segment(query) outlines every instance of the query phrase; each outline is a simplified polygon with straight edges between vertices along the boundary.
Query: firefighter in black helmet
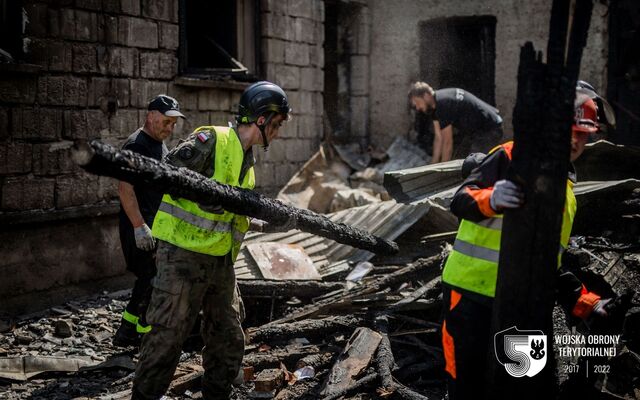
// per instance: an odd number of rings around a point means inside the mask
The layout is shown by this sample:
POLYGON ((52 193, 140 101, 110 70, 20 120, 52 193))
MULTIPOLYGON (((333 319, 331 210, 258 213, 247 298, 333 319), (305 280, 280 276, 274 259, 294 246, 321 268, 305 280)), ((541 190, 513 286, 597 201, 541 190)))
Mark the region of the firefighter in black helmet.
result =
POLYGON ((275 115, 283 115, 283 121, 287 120, 291 111, 286 94, 279 86, 267 81, 261 81, 253 84, 245 90, 240 100, 238 114, 235 121, 239 124, 256 124, 261 133, 263 142, 263 149, 268 150, 269 140, 266 133, 266 128, 275 115), (265 117, 264 121, 258 121, 261 116, 265 117))
MULTIPOLYGON (((244 318, 244 310, 236 284, 233 266, 245 233, 251 227, 248 217, 227 211, 213 202, 204 204, 164 195, 153 224, 152 233, 158 243, 156 259, 157 274, 153 281, 153 291, 147 314, 147 321, 152 327, 143 340, 132 392, 132 399, 156 399, 162 397, 168 388, 178 363, 183 342, 191 331, 198 314, 202 309, 202 335, 205 345, 202 353, 204 372, 202 384, 204 399, 229 399, 232 381, 237 376, 244 352, 244 339, 241 322, 244 318)), ((165 162, 197 172, 221 183, 252 190, 255 184, 253 145, 261 145, 266 148, 271 140, 277 137, 281 126, 289 117, 290 108, 285 92, 275 84, 262 81, 247 87, 241 98, 235 126, 203 126, 198 128, 167 155, 165 162)))

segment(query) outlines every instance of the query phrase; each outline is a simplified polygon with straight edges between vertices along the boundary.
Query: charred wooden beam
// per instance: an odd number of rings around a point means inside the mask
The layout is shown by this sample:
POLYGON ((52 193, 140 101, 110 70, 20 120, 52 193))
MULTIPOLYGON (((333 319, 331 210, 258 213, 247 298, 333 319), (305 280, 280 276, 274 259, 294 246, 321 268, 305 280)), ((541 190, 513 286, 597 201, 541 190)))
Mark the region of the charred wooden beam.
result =
POLYGON ((401 384, 397 384, 397 389, 394 394, 394 399, 407 400, 430 400, 428 397, 416 392, 401 384))
MULTIPOLYGON (((375 358, 376 366, 381 384, 381 387, 377 389, 379 397, 406 400, 427 400, 429 398, 412 390, 395 380, 392 373, 396 368, 396 364, 388 334, 389 326, 388 315, 385 313, 379 313, 375 319, 375 325, 376 329, 382 336, 375 358)), ((437 363, 432 363, 434 369, 440 365, 437 363)))
POLYGON ((307 366, 313 367, 317 371, 330 365, 334 357, 333 353, 328 353, 324 352, 326 353, 321 353, 308 355, 300 359, 296 364, 296 369, 298 369, 307 366))
POLYGON ((378 373, 372 373, 364 376, 353 383, 352 384, 326 396, 322 397, 322 400, 336 400, 342 398, 347 395, 355 393, 365 388, 372 386, 378 377, 378 373))
POLYGON ((268 368, 278 368, 281 362, 289 366, 295 365, 300 359, 309 356, 319 354, 320 349, 316 346, 306 346, 302 347, 298 346, 285 346, 287 347, 273 349, 263 352, 256 352, 245 355, 243 359, 243 365, 252 366, 257 371, 268 368))
POLYGON ((378 389, 378 393, 384 394, 383 397, 387 396, 394 392, 397 388, 393 380, 392 371, 395 366, 395 361, 388 335, 389 325, 387 314, 378 314, 375 319, 375 328, 382 336, 375 358, 376 368, 377 368, 381 383, 381 388, 378 389))
MULTIPOLYGON (((582 51, 587 35, 592 6, 591 0, 577 0, 572 16, 569 0, 553 0, 549 41, 547 47, 547 64, 543 64, 540 56, 529 41, 521 50, 518 77, 518 92, 513 115, 514 133, 513 159, 507 177, 524 188, 526 201, 524 207, 505 211, 496 291, 493 309, 491 335, 514 326, 521 330, 543 331, 551 345, 553 337, 552 309, 554 305, 556 268, 569 162, 571 130, 576 83, 582 51), (567 33, 571 29, 567 48, 567 33)), ((493 357, 488 357, 488 380, 485 398, 504 399, 554 398, 557 391, 553 374, 554 368, 545 368, 536 376, 526 379, 514 379, 507 374, 504 367, 493 357)), ((553 351, 547 351, 547 365, 554 365, 553 351)))
POLYGON ((247 280, 241 279, 237 281, 239 289, 243 298, 250 297, 296 297, 304 299, 314 298, 328 293, 340 290, 344 290, 347 286, 342 282, 327 282, 309 281, 287 280, 283 281, 263 280, 247 280))
POLYGON ((283 225, 293 217, 297 229, 331 239, 341 243, 380 254, 395 254, 399 250, 396 243, 373 235, 367 232, 345 224, 332 222, 326 217, 310 211, 289 206, 277 200, 272 199, 253 191, 218 183, 186 168, 178 168, 126 150, 119 151, 112 146, 94 140, 89 143, 77 143, 72 157, 83 169, 94 174, 108 176, 134 184, 145 184, 165 193, 206 205, 219 205, 231 212, 264 220, 275 225, 283 225))
POLYGON ((283 323, 275 325, 267 325, 257 328, 250 328, 248 331, 249 341, 256 343, 262 343, 272 341, 279 341, 286 340, 297 337, 303 337, 310 339, 322 338, 339 331, 351 332, 364 324, 364 319, 360 317, 350 316, 333 316, 322 319, 311 319, 288 323, 283 323))
POLYGON ((416 290, 407 297, 393 304, 387 308, 387 312, 392 312, 401 309, 406 305, 415 301, 423 297, 427 297, 439 294, 440 293, 441 277, 437 276, 427 283, 421 287, 416 290))
POLYGON ((286 387, 279 392, 277 394, 272 400, 292 400, 309 399, 313 399, 318 398, 312 394, 315 390, 321 384, 319 380, 313 379, 306 379, 308 380, 298 381, 293 385, 286 387))
POLYGON ((179 395, 184 394, 187 390, 194 391, 201 388, 201 379, 203 375, 204 371, 195 371, 188 374, 182 376, 172 381, 170 385, 169 391, 173 394, 179 395))
POLYGON ((380 342, 381 338, 380 334, 368 328, 358 328, 352 335, 343 351, 331 369, 330 373, 320 394, 325 397, 329 396, 353 386, 362 375, 369 365, 380 342))

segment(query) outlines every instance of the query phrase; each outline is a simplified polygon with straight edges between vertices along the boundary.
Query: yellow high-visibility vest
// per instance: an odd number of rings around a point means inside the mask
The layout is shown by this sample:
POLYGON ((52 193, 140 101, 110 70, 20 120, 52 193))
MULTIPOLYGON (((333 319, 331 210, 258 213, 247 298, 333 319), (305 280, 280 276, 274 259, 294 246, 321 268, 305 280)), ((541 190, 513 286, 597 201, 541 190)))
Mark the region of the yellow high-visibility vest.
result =
MULTIPOLYGON (((495 297, 503 215, 497 215, 478 222, 462 219, 455 240, 453 248, 445 264, 442 277, 442 281, 450 285, 489 297, 495 297)), ((573 182, 567 180, 566 196, 563 217, 557 266, 560 267, 562 253, 567 247, 577 206, 576 198, 573 192, 573 182)))
MULTIPOLYGON (((186 250, 214 256, 223 256, 232 251, 232 261, 236 259, 243 239, 249 227, 249 219, 245 216, 239 215, 226 211, 221 214, 210 213, 203 210, 194 202, 182 198, 174 199, 169 195, 165 194, 155 217, 152 230, 153 236, 186 250)), ((244 150, 236 133, 230 127, 204 126, 196 129, 195 132, 207 131, 216 135, 214 169, 214 174, 210 178, 220 183, 252 190, 255 186, 255 175, 253 167, 248 169, 241 183, 239 179, 244 157, 244 150)))

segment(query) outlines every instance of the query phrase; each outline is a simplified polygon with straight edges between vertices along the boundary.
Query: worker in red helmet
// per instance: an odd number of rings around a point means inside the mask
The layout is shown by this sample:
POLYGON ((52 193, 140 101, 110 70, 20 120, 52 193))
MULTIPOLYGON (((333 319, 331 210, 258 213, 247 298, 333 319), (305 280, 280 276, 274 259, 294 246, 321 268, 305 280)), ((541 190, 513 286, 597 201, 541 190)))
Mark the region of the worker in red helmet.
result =
MULTIPOLYGON (((524 202, 524 194, 517 184, 505 178, 511 161, 513 142, 508 142, 493 149, 469 175, 455 194, 451 204, 451 210, 461 221, 452 250, 445 264, 442 277, 443 286, 444 320, 442 326, 442 340, 448 378, 449 400, 478 399, 478 393, 483 393, 484 376, 482 372, 491 343, 490 325, 493 301, 495 295, 503 216, 504 209, 521 207, 524 202)), ((602 299, 596 294, 588 291, 573 274, 560 270, 558 281, 560 291, 559 302, 575 316, 586 320, 593 315, 606 316, 610 299, 602 299)), ((577 89, 576 95, 574 120, 572 131, 570 160, 575 161, 583 152, 590 134, 598 131, 598 111, 593 97, 577 89)), ((560 263, 562 250, 567 247, 577 206, 573 190, 575 175, 572 165, 568 177, 562 228, 559 243, 558 268, 560 263)))

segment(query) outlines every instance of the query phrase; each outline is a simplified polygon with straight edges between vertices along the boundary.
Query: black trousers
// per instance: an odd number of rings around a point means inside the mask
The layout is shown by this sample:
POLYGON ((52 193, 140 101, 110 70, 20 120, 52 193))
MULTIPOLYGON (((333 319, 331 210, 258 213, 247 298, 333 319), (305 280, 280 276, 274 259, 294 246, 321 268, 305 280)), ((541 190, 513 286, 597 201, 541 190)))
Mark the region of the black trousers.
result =
POLYGON ((144 251, 137 248, 135 242, 134 231, 131 225, 121 223, 119 228, 121 245, 127 269, 135 275, 136 279, 129 302, 125 308, 127 312, 138 317, 140 325, 146 326, 146 313, 151 296, 152 291, 151 280, 156 274, 155 249, 151 251, 144 251))
POLYGON ((491 341, 493 340, 490 334, 491 314, 491 306, 473 300, 459 292, 443 285, 444 321, 442 327, 443 350, 445 357, 449 398, 451 400, 481 399, 483 395, 487 360, 493 347, 491 341))

